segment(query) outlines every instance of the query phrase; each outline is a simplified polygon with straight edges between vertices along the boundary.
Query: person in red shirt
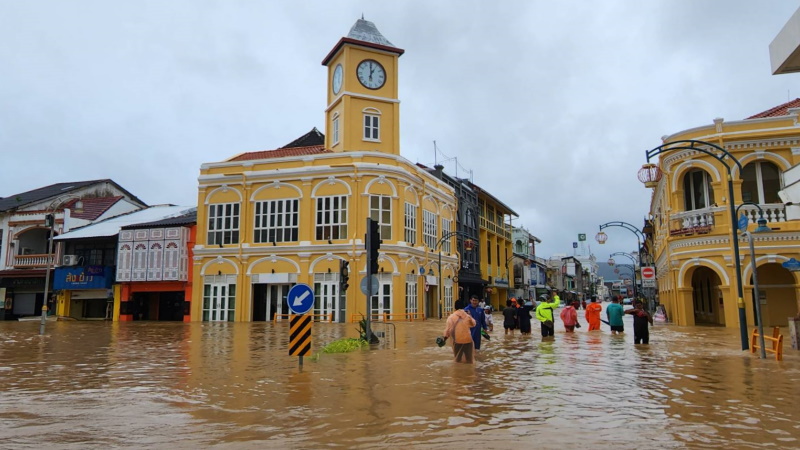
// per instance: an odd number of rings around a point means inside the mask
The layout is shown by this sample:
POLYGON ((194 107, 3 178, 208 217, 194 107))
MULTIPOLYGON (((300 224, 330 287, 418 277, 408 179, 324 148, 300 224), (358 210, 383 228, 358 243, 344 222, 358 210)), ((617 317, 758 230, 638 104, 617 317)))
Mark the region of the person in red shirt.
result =
POLYGON ((597 302, 597 298, 593 295, 589 304, 586 306, 585 317, 589 325, 588 331, 600 330, 601 317, 602 306, 597 302))
POLYGON ((578 319, 577 312, 575 307, 578 303, 577 301, 567 305, 561 312, 560 316, 567 332, 569 333, 574 332, 575 328, 578 323, 578 319))

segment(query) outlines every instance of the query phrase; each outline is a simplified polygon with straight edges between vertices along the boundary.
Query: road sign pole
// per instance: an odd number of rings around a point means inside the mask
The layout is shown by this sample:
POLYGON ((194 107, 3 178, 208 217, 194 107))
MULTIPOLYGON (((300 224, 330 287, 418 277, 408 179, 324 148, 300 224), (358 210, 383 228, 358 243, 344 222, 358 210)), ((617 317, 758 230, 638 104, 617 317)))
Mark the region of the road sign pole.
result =
POLYGON ((303 364, 303 356, 310 354, 311 348, 311 339, 312 317, 305 314, 313 308, 314 302, 314 292, 310 285, 299 283, 289 289, 287 296, 287 301, 289 308, 293 314, 290 318, 289 337, 289 356, 299 356, 299 369, 302 370, 303 364))

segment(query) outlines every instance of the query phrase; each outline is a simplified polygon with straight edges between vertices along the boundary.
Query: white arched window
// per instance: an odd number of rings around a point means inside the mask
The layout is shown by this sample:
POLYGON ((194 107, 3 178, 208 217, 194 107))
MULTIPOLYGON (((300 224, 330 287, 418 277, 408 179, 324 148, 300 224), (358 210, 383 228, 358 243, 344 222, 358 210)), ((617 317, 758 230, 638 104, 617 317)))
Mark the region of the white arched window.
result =
POLYGON ((713 189, 711 185, 711 179, 708 173, 700 169, 693 169, 686 173, 683 183, 684 191, 685 210, 688 211, 706 208, 715 203, 713 189))
POLYGON ((742 200, 746 202, 752 202, 761 204, 770 203, 782 203, 777 193, 781 188, 780 172, 774 164, 766 161, 760 161, 747 164, 742 171, 742 200))

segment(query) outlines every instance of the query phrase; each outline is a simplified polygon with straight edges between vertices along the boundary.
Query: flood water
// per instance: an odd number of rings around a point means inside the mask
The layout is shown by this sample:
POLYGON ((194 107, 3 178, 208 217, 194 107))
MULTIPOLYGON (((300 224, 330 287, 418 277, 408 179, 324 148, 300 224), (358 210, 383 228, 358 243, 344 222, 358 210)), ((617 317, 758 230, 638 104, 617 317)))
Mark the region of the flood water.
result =
POLYGON ((740 348, 738 329, 655 325, 649 346, 634 346, 632 333, 614 337, 607 331, 566 334, 558 321, 556 339, 543 342, 541 336, 504 336, 496 330, 490 343, 485 341, 474 365, 454 364, 450 347, 437 348, 433 340, 443 332, 443 320, 396 324, 396 346, 344 354, 317 354, 322 345, 341 337, 356 337, 356 324, 313 324, 313 357, 306 357, 301 371, 298 358, 288 356, 288 323, 172 323, 48 322, 45 336, 38 336, 38 322, 0 322, 0 448, 289 448, 567 448, 800 448, 800 353, 786 345, 784 361, 761 360, 740 348))

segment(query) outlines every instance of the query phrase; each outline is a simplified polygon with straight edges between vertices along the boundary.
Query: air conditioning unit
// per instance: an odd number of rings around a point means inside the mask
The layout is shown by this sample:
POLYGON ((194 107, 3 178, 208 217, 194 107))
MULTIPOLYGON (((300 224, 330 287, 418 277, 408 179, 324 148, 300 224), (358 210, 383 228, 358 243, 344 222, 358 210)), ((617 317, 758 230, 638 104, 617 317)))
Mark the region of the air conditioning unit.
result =
POLYGON ((73 266, 77 264, 78 262, 78 256, 76 255, 63 255, 62 258, 62 265, 65 266, 73 266))

